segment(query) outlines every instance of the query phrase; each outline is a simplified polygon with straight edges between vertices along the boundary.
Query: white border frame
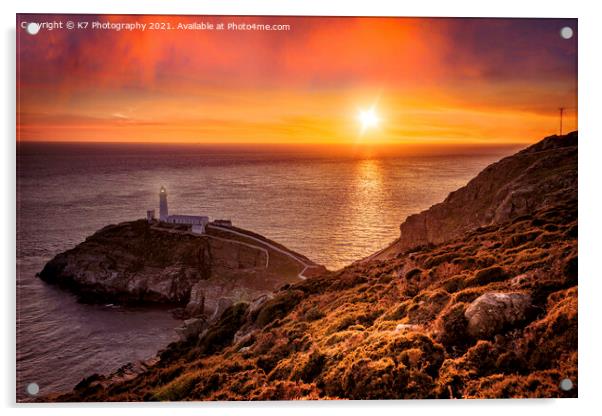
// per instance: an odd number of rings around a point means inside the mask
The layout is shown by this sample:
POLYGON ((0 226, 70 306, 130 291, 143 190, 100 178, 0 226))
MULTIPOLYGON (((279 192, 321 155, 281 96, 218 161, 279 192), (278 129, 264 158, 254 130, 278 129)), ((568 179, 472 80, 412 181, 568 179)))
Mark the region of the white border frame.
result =
POLYGON ((336 0, 325 1, 267 0, 202 1, 178 0, 135 0, 127 2, 118 0, 93 1, 55 0, 51 3, 43 0, 22 0, 18 5, 2 1, 2 73, 3 92, 1 113, 5 135, 1 144, 1 172, 3 188, 7 194, 0 208, 3 233, 0 262, 6 271, 2 275, 2 328, 1 357, 4 362, 0 387, 1 402, 11 412, 21 410, 28 414, 38 412, 50 415, 82 414, 81 404, 35 405, 16 405, 15 399, 15 131, 15 13, 61 13, 279 15, 389 16, 502 17, 577 17, 579 21, 579 112, 580 140, 579 163, 580 277, 581 289, 579 295, 579 399, 545 400, 429 401, 326 402, 200 403, 148 404, 85 404, 86 412, 92 415, 102 415, 118 409, 154 415, 167 413, 190 414, 206 413, 229 414, 242 411, 258 415, 272 414, 287 415, 342 412, 362 415, 374 409, 383 414, 397 414, 405 412, 435 413, 449 415, 486 412, 490 415, 530 412, 564 415, 599 412, 597 400, 600 395, 602 368, 600 361, 600 296, 602 289, 598 248, 602 232, 599 208, 602 204, 602 188, 599 184, 602 131, 600 126, 602 57, 598 40, 602 38, 602 17, 594 1, 582 0, 566 1, 551 0, 545 1, 505 0, 496 2, 468 0, 438 1, 430 0, 402 1, 370 0, 366 1, 336 0))

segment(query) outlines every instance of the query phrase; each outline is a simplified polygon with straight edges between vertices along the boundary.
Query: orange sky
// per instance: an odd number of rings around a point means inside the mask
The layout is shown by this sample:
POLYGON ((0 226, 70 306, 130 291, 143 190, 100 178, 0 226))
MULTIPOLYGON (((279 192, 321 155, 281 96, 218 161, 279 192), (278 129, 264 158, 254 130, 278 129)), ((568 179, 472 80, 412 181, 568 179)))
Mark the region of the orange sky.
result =
POLYGON ((19 141, 115 141, 227 143, 488 143, 531 142, 558 131, 558 107, 567 107, 565 131, 576 129, 577 57, 577 38, 566 40, 559 36, 560 27, 570 26, 577 32, 575 19, 459 19, 246 17, 19 15, 16 22, 71 21, 136 22, 167 22, 171 24, 201 22, 290 24, 290 31, 169 31, 43 30, 34 37, 18 29, 17 132, 19 141), (379 127, 360 134, 358 111, 374 105, 381 120, 379 127))

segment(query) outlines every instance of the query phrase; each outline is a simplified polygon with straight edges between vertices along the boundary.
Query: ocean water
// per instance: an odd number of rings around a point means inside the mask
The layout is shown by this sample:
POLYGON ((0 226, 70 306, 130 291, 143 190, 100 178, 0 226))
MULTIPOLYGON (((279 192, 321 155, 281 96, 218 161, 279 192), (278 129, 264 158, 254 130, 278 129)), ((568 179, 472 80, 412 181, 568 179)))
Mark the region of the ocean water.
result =
POLYGON ((208 215, 213 219, 231 219, 235 225, 257 232, 307 256, 333 270, 373 253, 397 237, 400 223, 408 216, 444 199, 448 193, 463 185, 489 164, 516 151, 516 147, 483 148, 445 154, 429 155, 394 153, 384 157, 377 154, 340 154, 302 147, 197 146, 191 145, 19 144, 17 152, 17 398, 26 400, 25 387, 32 382, 38 383, 41 394, 69 390, 84 377, 96 373, 108 373, 131 361, 147 358, 176 338, 173 328, 179 324, 166 309, 128 308, 111 305, 89 305, 78 303, 76 297, 41 281, 34 275, 56 254, 72 247, 103 226, 144 217, 148 208, 158 210, 158 192, 161 185, 167 186, 170 213, 208 215))

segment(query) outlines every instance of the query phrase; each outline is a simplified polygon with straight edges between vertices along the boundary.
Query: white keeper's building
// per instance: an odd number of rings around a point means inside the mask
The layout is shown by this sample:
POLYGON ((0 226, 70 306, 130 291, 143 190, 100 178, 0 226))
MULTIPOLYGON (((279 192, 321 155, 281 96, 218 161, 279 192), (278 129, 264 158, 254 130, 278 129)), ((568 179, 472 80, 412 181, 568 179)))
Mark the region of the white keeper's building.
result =
MULTIPOLYGON (((159 221, 172 224, 190 225, 192 233, 199 234, 204 234, 206 226, 209 222, 209 216, 181 215, 169 215, 167 197, 167 192, 165 187, 161 186, 159 194, 159 205, 160 209, 159 214, 159 221)), ((152 222, 155 218, 155 210, 147 210, 147 221, 152 222)))

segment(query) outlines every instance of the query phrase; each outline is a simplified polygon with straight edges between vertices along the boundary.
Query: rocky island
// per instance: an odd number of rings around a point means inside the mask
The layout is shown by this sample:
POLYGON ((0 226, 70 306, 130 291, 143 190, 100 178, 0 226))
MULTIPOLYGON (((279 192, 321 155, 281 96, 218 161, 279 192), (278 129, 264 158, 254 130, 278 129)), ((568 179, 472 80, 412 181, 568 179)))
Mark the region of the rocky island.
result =
POLYGON ((189 232, 188 227, 140 220, 105 227, 74 248, 58 255, 48 262, 39 274, 40 278, 49 283, 57 284, 74 292, 84 301, 130 304, 168 304, 184 306, 187 315, 219 315, 228 306, 239 301, 249 301, 271 293, 280 286, 298 281, 325 269, 307 258, 259 235, 236 227, 208 226, 206 232, 200 235, 189 232))
POLYGON ((198 283, 232 279, 238 283, 225 290, 231 294, 241 285, 248 288, 248 296, 238 296, 204 331, 172 344, 158 354, 157 359, 135 372, 125 367, 113 375, 93 375, 81 381, 73 391, 49 398, 58 401, 240 400, 577 397, 577 136, 577 132, 562 136, 553 136, 490 166, 468 184, 425 212, 410 217, 402 225, 400 238, 380 252, 335 272, 318 269, 304 280, 298 278, 302 265, 282 258, 273 271, 252 282, 265 259, 255 251, 241 248, 235 259, 214 241, 170 242, 171 234, 138 221, 103 229, 74 250, 58 256, 39 275, 46 280, 74 287, 81 291, 120 298, 191 303, 198 283), (252 295, 288 281, 274 293, 251 300, 252 295), (570 380, 571 388, 559 389, 562 380, 570 380))

